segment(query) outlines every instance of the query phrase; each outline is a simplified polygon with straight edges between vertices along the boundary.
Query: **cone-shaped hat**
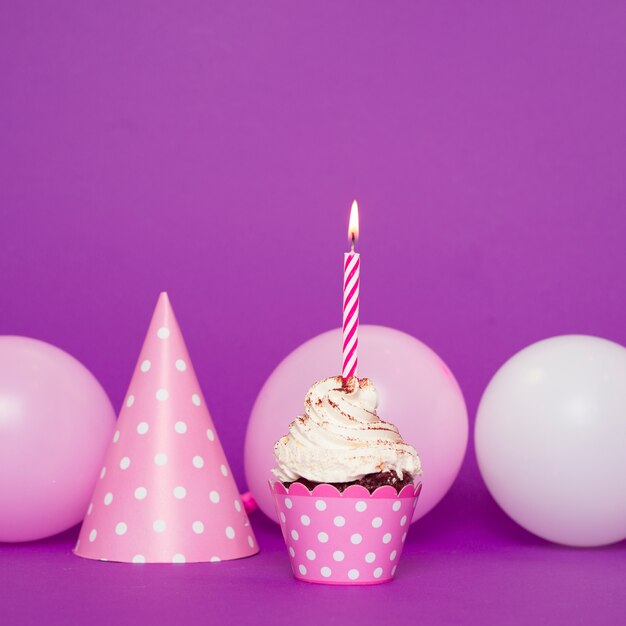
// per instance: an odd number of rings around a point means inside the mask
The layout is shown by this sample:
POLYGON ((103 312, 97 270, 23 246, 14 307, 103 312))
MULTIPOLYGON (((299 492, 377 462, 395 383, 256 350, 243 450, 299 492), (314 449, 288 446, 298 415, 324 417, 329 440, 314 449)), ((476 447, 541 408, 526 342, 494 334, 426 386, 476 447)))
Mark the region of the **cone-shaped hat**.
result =
POLYGON ((95 559, 128 562, 180 562, 217 561, 245 557, 258 553, 258 546, 201 391, 178 324, 166 293, 162 293, 159 298, 105 461, 83 524, 75 551, 78 556, 95 559))

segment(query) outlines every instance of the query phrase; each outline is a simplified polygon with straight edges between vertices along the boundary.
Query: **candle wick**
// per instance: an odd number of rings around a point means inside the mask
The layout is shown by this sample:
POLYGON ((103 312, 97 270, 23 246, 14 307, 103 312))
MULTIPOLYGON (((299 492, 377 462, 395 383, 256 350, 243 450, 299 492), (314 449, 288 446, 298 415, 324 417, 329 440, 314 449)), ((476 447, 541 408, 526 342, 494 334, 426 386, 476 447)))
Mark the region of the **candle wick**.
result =
POLYGON ((354 253, 355 243, 355 236, 353 232, 351 235, 351 252, 354 253))

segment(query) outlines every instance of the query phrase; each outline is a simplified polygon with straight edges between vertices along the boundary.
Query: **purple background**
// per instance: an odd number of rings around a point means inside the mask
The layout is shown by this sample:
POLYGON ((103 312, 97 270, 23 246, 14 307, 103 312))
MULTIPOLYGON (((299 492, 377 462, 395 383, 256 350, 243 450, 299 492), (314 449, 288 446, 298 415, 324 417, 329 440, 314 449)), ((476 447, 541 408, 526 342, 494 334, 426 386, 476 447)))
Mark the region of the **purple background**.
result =
MULTIPOLYGON (((626 8, 622 2, 315 2, 2 2, 0 12, 0 333, 29 335, 52 342, 76 356, 94 372, 119 408, 159 291, 168 289, 236 479, 244 489, 242 454, 245 423, 259 388, 280 359, 303 341, 340 323, 341 270, 350 201, 357 196, 361 207, 362 321, 395 327, 420 337, 446 360, 464 390, 472 420, 482 390, 498 367, 517 350, 546 336, 575 332, 595 334, 626 344, 624 273, 626 257, 626 8)), ((190 623, 258 622, 258 605, 281 621, 338 623, 355 616, 436 623, 615 623, 626 618, 625 543, 599 550, 575 550, 549 545, 514 526, 487 496, 471 448, 458 481, 441 505, 413 529, 396 583, 378 588, 337 589, 292 582, 278 529, 257 513, 251 518, 264 553, 249 560, 211 565, 143 567, 93 563, 69 556, 76 530, 37 544, 0 546, 0 605, 8 621, 131 621, 141 617, 190 623)))

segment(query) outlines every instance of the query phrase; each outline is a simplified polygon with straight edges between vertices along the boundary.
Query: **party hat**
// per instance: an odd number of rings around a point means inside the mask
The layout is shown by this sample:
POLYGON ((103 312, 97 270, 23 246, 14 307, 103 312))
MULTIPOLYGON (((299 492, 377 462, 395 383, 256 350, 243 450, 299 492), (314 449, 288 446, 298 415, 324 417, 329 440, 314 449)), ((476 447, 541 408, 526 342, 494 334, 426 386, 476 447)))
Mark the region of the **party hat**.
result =
POLYGON ((161 293, 109 448, 74 553, 85 558, 126 562, 193 562, 226 560, 250 556, 258 552, 258 546, 202 393, 167 294, 161 293))

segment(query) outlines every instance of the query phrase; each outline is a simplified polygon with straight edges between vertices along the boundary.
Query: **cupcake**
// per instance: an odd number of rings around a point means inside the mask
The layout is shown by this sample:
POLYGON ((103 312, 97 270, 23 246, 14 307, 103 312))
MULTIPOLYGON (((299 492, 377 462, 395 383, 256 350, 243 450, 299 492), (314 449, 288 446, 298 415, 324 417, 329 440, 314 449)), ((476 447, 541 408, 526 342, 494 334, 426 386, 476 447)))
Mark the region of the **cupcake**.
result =
POLYGON ((421 474, 420 460, 415 449, 404 441, 395 426, 380 419, 377 414, 377 391, 369 379, 331 377, 315 383, 305 397, 305 414, 298 417, 289 425, 289 433, 275 443, 276 468, 272 471, 277 479, 271 486, 282 530, 289 552, 294 575, 301 580, 330 584, 376 584, 393 579, 421 486, 415 479, 421 474))

